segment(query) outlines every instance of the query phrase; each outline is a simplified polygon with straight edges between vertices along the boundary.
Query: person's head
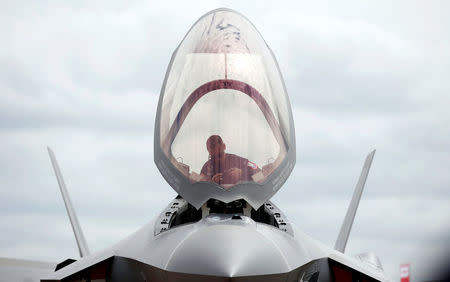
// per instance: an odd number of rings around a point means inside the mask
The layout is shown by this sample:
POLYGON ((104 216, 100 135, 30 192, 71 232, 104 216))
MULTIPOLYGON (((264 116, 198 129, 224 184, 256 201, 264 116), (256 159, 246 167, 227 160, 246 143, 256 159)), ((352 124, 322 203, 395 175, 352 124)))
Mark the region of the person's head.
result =
POLYGON ((206 144, 208 152, 211 157, 216 157, 224 153, 226 146, 219 135, 211 135, 207 140, 206 144))

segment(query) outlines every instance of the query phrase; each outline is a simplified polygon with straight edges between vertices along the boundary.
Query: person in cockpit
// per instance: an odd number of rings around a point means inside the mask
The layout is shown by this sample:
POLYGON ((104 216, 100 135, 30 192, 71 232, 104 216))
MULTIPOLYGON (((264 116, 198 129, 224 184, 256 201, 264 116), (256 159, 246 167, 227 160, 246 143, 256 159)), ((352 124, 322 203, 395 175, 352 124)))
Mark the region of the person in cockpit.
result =
POLYGON ((219 184, 235 184, 241 181, 253 181, 251 176, 260 171, 259 167, 254 163, 237 155, 225 153, 226 146, 222 139, 219 135, 212 135, 207 140, 206 145, 209 155, 209 159, 203 166, 201 170, 202 179, 206 181, 211 181, 219 184))

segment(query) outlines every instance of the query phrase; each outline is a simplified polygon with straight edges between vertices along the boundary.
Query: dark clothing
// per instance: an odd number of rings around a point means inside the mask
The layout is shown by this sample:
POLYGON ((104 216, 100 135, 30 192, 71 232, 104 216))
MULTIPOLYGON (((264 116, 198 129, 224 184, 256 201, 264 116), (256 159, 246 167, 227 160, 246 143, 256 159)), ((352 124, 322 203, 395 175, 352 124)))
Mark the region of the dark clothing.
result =
POLYGON ((222 173, 223 177, 222 184, 234 184, 240 181, 253 181, 251 176, 256 173, 260 171, 257 165, 247 159, 238 156, 233 154, 227 154, 225 153, 221 159, 211 158, 202 166, 201 174, 207 176, 211 180, 213 176, 218 173, 222 173), (241 171, 241 175, 240 179, 233 179, 229 170, 233 168, 239 168, 241 171))

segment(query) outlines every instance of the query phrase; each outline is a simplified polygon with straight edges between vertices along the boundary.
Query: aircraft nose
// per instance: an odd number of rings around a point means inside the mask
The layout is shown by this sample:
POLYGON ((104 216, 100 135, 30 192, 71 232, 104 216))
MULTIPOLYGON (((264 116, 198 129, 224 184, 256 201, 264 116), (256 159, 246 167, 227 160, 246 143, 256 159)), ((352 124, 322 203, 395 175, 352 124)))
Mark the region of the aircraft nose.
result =
POLYGON ((289 267, 285 258, 273 241, 268 238, 257 230, 255 221, 245 216, 236 217, 220 215, 214 215, 206 218, 197 223, 198 228, 181 242, 178 247, 174 250, 167 264, 166 270, 176 272, 209 275, 227 277, 245 276, 259 274, 283 273, 289 271, 289 267))

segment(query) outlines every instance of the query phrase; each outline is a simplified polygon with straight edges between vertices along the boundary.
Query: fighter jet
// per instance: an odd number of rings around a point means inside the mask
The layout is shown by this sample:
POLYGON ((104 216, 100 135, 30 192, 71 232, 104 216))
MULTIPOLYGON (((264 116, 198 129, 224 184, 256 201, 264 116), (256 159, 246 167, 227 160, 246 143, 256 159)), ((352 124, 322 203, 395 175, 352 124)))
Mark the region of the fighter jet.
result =
POLYGON ((160 95, 155 123, 154 142, 154 160, 164 179, 178 194, 157 217, 124 240, 101 252, 90 254, 53 152, 49 149, 50 156, 79 248, 81 258, 77 260, 70 259, 60 263, 43 277, 39 277, 40 281, 198 281, 310 281, 387 281, 381 264, 374 254, 351 256, 343 254, 375 151, 368 155, 334 248, 330 248, 303 233, 292 225, 284 213, 270 199, 282 186, 291 173, 296 161, 296 147, 294 125, 290 103, 280 70, 273 54, 256 28, 247 18, 235 11, 221 8, 207 13, 193 25, 174 52, 168 67, 160 95))

